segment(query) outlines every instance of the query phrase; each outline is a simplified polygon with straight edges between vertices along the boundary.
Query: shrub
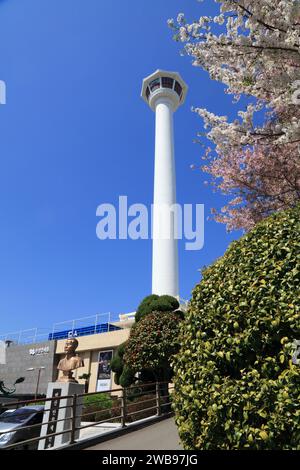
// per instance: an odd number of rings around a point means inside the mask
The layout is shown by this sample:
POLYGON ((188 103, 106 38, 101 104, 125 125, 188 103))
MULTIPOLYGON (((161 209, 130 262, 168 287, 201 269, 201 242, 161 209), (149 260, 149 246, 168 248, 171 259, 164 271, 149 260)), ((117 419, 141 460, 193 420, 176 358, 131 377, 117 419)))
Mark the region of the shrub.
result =
POLYGON ((135 380, 135 376, 134 372, 132 372, 131 368, 125 365, 123 369, 122 373, 119 379, 119 384, 123 387, 128 387, 132 384, 133 384, 135 380))
MULTIPOLYGON (((129 361, 125 365, 124 358, 124 354, 127 348, 128 343, 131 341, 131 334, 129 340, 119 346, 111 362, 111 369, 115 374, 114 379, 116 384, 124 387, 128 387, 137 382, 153 382, 156 378, 153 373, 154 369, 142 369, 136 370, 129 361), (135 373, 139 372, 139 378, 138 380, 135 373)), ((137 310, 136 317, 136 324, 147 316, 154 312, 166 312, 170 313, 179 308, 179 303, 176 298, 166 295, 162 296, 154 295, 146 296, 140 304, 137 310)), ((181 311, 177 311, 177 321, 183 317, 183 313, 181 311)), ((166 365, 167 368, 169 372, 169 364, 166 365)))
POLYGON ((114 380, 117 385, 121 385, 123 387, 127 387, 131 385, 134 381, 134 374, 129 367, 125 367, 123 357, 125 351, 126 343, 127 342, 123 342, 118 348, 111 362, 111 370, 115 373, 114 380))
POLYGON ((91 395, 85 395, 83 399, 83 421, 99 421, 109 419, 112 415, 111 411, 113 406, 113 400, 109 394, 103 393, 91 395))
POLYGON ((166 295, 161 296, 155 295, 150 295, 145 298, 140 304, 137 310, 135 318, 136 322, 138 322, 147 315, 155 311, 164 312, 171 312, 179 308, 179 303, 176 298, 166 295))
POLYGON ((121 358, 118 350, 117 350, 115 355, 112 359, 110 363, 111 368, 115 373, 120 374, 121 374, 124 366, 122 356, 121 358))
POLYGON ((203 280, 194 288, 192 301, 181 330, 181 348, 174 362, 176 395, 174 409, 181 439, 186 449, 300 449, 300 367, 292 364, 291 355, 293 341, 300 338, 300 206, 294 209, 276 214, 263 222, 240 240, 231 244, 225 255, 203 273, 203 280))
POLYGON ((84 407, 95 405, 100 408, 102 409, 111 408, 112 404, 112 400, 109 394, 104 393, 100 393, 98 394, 88 395, 84 395, 83 402, 84 407))
POLYGON ((165 302, 169 303, 172 308, 173 311, 177 310, 179 307, 179 303, 177 299, 176 298, 169 295, 163 295, 159 297, 159 300, 165 302))
POLYGON ((180 317, 174 312, 153 312, 142 319, 132 328, 130 338, 127 342, 124 357, 124 361, 126 365, 130 366, 133 372, 139 372, 144 370, 153 372, 158 380, 169 380, 171 374, 170 363, 171 356, 178 350, 179 345, 178 340, 180 317))

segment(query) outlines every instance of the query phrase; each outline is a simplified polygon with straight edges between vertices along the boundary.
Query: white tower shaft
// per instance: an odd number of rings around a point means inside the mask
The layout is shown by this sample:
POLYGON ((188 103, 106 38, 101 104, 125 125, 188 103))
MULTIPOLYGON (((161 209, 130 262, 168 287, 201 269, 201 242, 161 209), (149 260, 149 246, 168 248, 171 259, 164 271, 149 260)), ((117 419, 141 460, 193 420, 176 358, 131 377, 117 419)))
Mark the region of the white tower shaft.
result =
POLYGON ((178 265, 178 227, 180 211, 176 205, 176 186, 173 129, 173 113, 184 103, 188 87, 177 72, 158 70, 143 80, 142 91, 141 95, 144 100, 156 114, 155 147, 154 198, 152 221, 153 250, 152 257, 152 293, 159 295, 169 295, 179 298, 178 265))
POLYGON ((173 102, 166 97, 160 97, 155 104, 156 121, 155 144, 155 163, 154 186, 153 229, 153 247, 152 270, 152 293, 159 295, 167 294, 179 298, 178 283, 178 243, 175 237, 174 222, 174 212, 176 201, 176 185, 174 152, 173 131, 173 102))

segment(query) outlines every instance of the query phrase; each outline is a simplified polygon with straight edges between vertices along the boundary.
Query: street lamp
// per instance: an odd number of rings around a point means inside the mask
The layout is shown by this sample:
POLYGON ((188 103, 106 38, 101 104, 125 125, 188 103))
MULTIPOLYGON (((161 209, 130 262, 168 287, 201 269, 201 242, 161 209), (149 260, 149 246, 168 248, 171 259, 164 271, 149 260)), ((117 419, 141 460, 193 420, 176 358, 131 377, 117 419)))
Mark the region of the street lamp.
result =
POLYGON ((43 367, 34 367, 36 368, 32 367, 27 369, 27 371, 33 371, 38 370, 37 382, 36 387, 35 395, 35 399, 37 399, 39 385, 40 377, 41 370, 45 369, 45 367, 41 366, 43 367))

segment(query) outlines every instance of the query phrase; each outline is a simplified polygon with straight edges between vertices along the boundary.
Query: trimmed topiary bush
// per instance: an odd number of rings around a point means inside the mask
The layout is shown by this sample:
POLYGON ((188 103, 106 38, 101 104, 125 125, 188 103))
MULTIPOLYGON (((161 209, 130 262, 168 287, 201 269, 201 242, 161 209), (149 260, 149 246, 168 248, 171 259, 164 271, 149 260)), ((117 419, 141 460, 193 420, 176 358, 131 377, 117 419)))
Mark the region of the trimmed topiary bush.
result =
MULTIPOLYGON (((123 357, 128 344, 131 340, 131 334, 130 338, 124 343, 119 346, 111 362, 111 369, 115 374, 114 379, 116 384, 124 387, 128 387, 137 382, 148 382, 151 376, 151 382, 154 378, 152 369, 148 370, 138 369, 140 370, 134 370, 129 362, 125 363, 123 357), (135 373, 139 372, 139 378, 138 380, 135 373)), ((138 307, 135 319, 137 322, 145 318, 145 316, 151 314, 153 311, 166 312, 170 313, 179 308, 179 302, 173 297, 169 295, 163 295, 161 296, 153 294, 145 297, 138 307)), ((178 318, 182 318, 183 314, 181 311, 178 311, 178 318)))
POLYGON ((136 314, 135 318, 136 322, 138 322, 147 315, 153 312, 171 312, 179 308, 179 303, 176 298, 166 295, 159 296, 153 294, 143 299, 138 308, 136 314))
POLYGON ((114 356, 111 361, 111 370, 115 373, 114 380, 116 384, 123 387, 127 387, 134 383, 135 379, 134 374, 128 366, 125 366, 123 358, 126 346, 126 341, 120 345, 116 351, 114 356))
MULTIPOLYGON (((117 379, 118 381, 119 377, 122 373, 124 365, 122 357, 119 354, 117 348, 115 355, 112 359, 110 364, 111 366, 112 371, 117 375, 117 379)), ((116 382, 116 377, 115 376, 115 380, 116 382)), ((115 383, 119 384, 118 383, 118 382, 115 383)))
POLYGON ((180 306, 178 301, 175 297, 168 295, 161 295, 159 298, 160 301, 168 303, 172 308, 173 312, 174 311, 180 308, 178 307, 180 306))
POLYGON ((180 318, 175 312, 153 312, 142 319, 132 328, 129 340, 126 344, 124 359, 125 365, 130 365, 132 372, 139 372, 143 370, 153 372, 157 380, 169 380, 171 375, 170 360, 173 355, 178 351, 179 345, 178 341, 180 318))
POLYGON ((143 317, 152 311, 151 306, 152 303, 158 299, 159 299, 159 296, 154 294, 153 294, 144 298, 139 305, 136 312, 135 319, 136 322, 140 320, 143 317))
POLYGON ((130 386, 131 385, 136 381, 135 376, 130 367, 128 367, 125 365, 119 379, 119 385, 120 385, 125 388, 130 386))
POLYGON ((174 406, 180 437, 186 449, 300 449, 300 365, 293 365, 291 360, 294 340, 300 338, 300 207, 285 212, 277 213, 261 223, 252 231, 231 245, 223 257, 203 272, 203 280, 194 288, 191 304, 181 328, 181 348, 174 362, 176 395, 174 406))

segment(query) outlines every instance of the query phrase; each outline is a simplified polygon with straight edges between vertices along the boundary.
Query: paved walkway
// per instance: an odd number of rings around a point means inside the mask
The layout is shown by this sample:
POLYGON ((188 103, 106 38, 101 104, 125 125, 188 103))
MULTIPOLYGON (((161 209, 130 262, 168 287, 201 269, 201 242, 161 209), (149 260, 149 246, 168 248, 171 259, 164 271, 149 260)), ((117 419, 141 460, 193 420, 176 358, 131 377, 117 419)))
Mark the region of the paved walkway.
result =
POLYGON ((104 442, 89 448, 86 450, 183 450, 182 446, 180 444, 177 429, 173 418, 170 418, 138 430, 104 442))

